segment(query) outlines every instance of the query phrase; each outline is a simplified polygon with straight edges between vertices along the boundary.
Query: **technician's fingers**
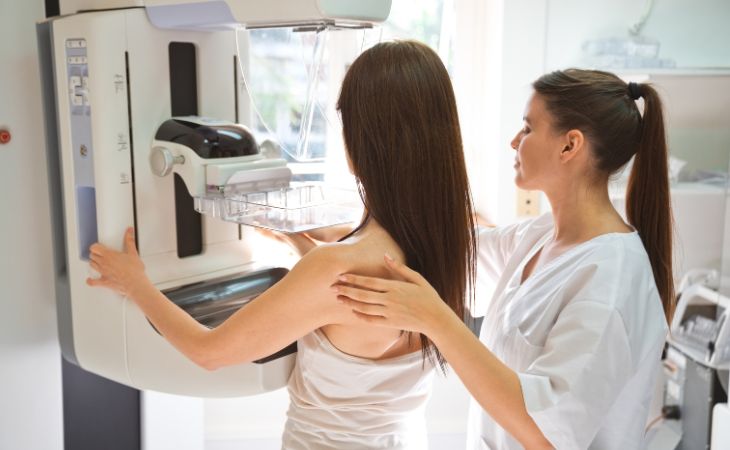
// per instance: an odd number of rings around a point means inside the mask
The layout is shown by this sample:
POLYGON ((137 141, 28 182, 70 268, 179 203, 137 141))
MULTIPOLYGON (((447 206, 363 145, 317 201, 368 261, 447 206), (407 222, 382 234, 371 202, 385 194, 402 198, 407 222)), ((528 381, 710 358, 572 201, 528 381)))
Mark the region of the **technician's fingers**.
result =
POLYGON ((385 306, 377 304, 372 304, 351 299, 351 298, 342 296, 338 296, 338 300, 344 304, 349 306, 352 310, 363 314, 372 315, 385 316, 387 309, 385 306))
POLYGON ((383 293, 352 287, 341 285, 334 285, 330 288, 335 292, 339 294, 339 296, 345 296, 351 299, 366 303, 383 305, 385 301, 383 293))
POLYGON ((372 291, 385 292, 391 289, 394 282, 391 280, 387 280, 379 278, 370 277, 347 274, 343 274, 338 277, 339 281, 361 288, 364 288, 372 291))
POLYGON ((405 265, 401 263, 396 261, 386 253, 384 256, 387 266, 391 271, 399 275, 408 281, 422 286, 429 285, 425 278, 419 273, 411 269, 405 265))
POLYGON ((379 326, 387 326, 387 318, 381 316, 364 314, 357 311, 353 310, 353 314, 360 320, 369 324, 379 326))

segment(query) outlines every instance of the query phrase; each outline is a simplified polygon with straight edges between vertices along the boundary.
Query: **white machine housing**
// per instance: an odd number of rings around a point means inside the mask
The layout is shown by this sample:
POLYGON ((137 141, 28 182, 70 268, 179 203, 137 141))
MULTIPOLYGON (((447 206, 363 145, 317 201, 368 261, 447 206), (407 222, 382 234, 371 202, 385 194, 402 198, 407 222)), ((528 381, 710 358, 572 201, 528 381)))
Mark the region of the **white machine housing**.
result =
MULTIPOLYGON (((54 236, 59 333, 64 357, 89 371, 137 389, 203 397, 245 396, 284 387, 294 362, 292 351, 269 360, 207 371, 191 362, 156 332, 141 311, 131 301, 111 291, 87 286, 84 280, 91 275, 88 263, 88 246, 96 240, 119 250, 125 229, 134 224, 138 248, 150 279, 163 292, 209 282, 215 291, 215 281, 258 276, 255 283, 271 285, 282 276, 282 269, 263 270, 253 258, 250 242, 253 230, 201 216, 201 251, 181 257, 180 245, 188 239, 177 218, 181 209, 173 177, 157 177, 150 162, 156 132, 161 123, 175 115, 171 79, 177 69, 171 67, 171 45, 188 44, 194 57, 196 115, 214 117, 230 122, 247 122, 250 113, 244 90, 236 65, 236 33, 230 30, 210 32, 158 28, 150 21, 149 9, 136 7, 59 16, 38 25, 44 88, 51 196, 54 212, 54 236)), ((334 19, 359 20, 364 25, 387 17, 391 0, 362 2, 346 1, 281 0, 262 2, 245 0, 220 2, 107 1, 61 2, 62 13, 74 13, 85 8, 144 6, 225 4, 237 22, 247 23, 248 13, 256 24, 279 25, 310 22, 316 6, 317 22, 337 7, 365 4, 378 14, 337 15, 334 19)), ((181 174, 189 195, 201 188, 193 174, 181 174)), ((253 157, 238 164, 283 166, 253 157)))
POLYGON ((323 23, 345 27, 363 27, 386 20, 390 11, 391 0, 268 0, 264 1, 256 0, 65 0, 60 2, 61 15, 74 14, 82 11, 136 7, 145 7, 153 24, 161 28, 214 29, 243 26, 248 28, 309 26, 323 23))

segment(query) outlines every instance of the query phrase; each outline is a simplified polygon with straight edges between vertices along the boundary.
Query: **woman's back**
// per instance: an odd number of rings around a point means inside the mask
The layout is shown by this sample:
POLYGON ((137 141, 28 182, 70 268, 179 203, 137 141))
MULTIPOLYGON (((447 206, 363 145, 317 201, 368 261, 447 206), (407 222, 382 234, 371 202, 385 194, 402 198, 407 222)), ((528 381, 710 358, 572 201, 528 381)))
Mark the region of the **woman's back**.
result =
POLYGON ((430 391, 434 372, 432 364, 417 351, 389 358, 375 360, 353 356, 339 351, 319 329, 298 340, 297 362, 288 383, 290 402, 283 438, 283 449, 288 450, 329 449, 381 449, 421 450, 427 448, 424 410, 430 391))
MULTIPOLYGON (((323 326, 321 330, 334 347, 348 355, 376 360, 390 358, 421 350, 420 336, 407 334, 396 330, 364 324, 350 313, 349 308, 343 308, 344 312, 337 322, 323 326)), ((399 261, 404 261, 403 251, 388 234, 376 221, 371 220, 363 230, 345 241, 329 245, 328 251, 332 254, 336 254, 337 268, 338 273, 350 272, 386 278, 392 277, 383 263, 383 256, 386 252, 399 261)))
MULTIPOLYGON (((336 449, 359 448, 421 449, 426 447, 423 409, 428 398, 433 374, 433 365, 422 357, 420 336, 362 323, 355 318, 347 307, 342 306, 342 314, 336 315, 335 321, 299 339, 296 365, 290 378, 288 387, 291 400, 283 443, 285 449, 336 449)), ((355 271, 373 276, 390 277, 382 263, 383 254, 387 253, 398 259, 403 260, 402 251, 389 235, 372 219, 359 233, 345 241, 320 249, 329 253, 334 266, 321 269, 336 272, 355 271)))

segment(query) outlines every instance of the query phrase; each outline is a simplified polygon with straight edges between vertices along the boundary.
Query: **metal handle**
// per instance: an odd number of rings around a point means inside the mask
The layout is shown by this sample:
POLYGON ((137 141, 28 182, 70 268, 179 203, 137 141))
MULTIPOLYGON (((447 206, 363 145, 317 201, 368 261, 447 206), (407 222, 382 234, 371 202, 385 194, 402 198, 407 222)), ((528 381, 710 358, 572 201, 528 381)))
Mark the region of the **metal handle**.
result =
POLYGON ((169 174, 172 170, 175 164, 184 164, 185 160, 184 155, 173 155, 171 151, 164 147, 153 147, 150 154, 150 164, 153 173, 158 176, 163 177, 169 174))

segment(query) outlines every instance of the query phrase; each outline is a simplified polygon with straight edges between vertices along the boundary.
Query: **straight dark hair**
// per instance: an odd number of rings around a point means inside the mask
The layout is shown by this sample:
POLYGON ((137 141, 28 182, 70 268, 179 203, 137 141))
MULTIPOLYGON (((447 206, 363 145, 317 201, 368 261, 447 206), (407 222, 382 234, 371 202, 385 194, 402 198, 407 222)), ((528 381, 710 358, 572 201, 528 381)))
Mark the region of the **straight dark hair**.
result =
MULTIPOLYGON (((415 41, 397 41, 378 44, 364 52, 355 60, 345 75, 337 107, 341 114, 345 144, 366 210, 366 216, 356 230, 372 219, 378 222, 404 251, 407 265, 422 275, 461 319, 465 318, 465 300, 475 278, 476 242, 471 195, 468 182, 456 103, 449 75, 438 55, 426 45, 415 41)), ((445 367, 444 357, 425 335, 421 335, 424 358, 435 358, 441 368, 445 367)))
POLYGON ((615 75, 607 72, 590 70, 569 69, 544 75, 533 83, 534 90, 545 101, 555 128, 562 132, 574 129, 582 131, 590 142, 598 171, 609 177, 634 158, 627 189, 626 212, 628 221, 639 233, 650 260, 655 282, 669 323, 676 303, 672 267, 672 251, 673 223, 668 175, 668 155, 661 99, 651 84, 637 83, 628 84, 615 75), (636 101, 639 97, 643 98, 644 110, 642 117, 636 101))

